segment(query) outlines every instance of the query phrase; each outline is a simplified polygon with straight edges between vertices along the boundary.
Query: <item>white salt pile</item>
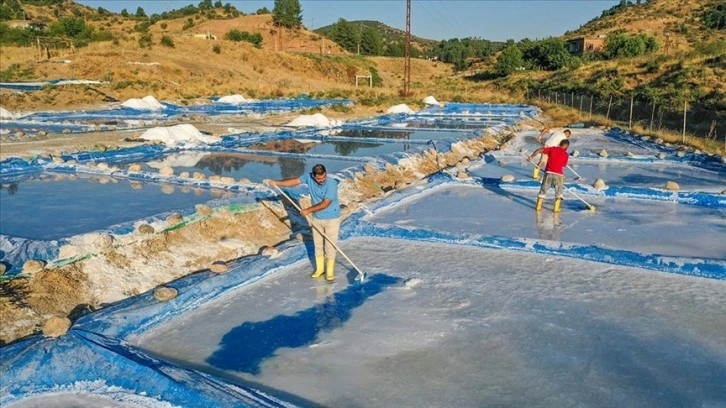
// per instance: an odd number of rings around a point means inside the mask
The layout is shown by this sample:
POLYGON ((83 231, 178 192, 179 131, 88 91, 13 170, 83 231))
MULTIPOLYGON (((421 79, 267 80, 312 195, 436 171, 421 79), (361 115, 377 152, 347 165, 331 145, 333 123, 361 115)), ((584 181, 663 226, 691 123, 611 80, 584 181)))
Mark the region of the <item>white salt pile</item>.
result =
POLYGON ((138 138, 150 141, 159 141, 168 146, 194 146, 217 142, 217 138, 203 134, 191 124, 182 124, 169 127, 157 127, 148 130, 138 138))
POLYGON ((121 106, 132 109, 139 110, 143 110, 154 111, 163 109, 164 105, 160 103, 157 99, 150 95, 141 99, 133 98, 129 99, 121 104, 121 106))
POLYGON ((431 96, 427 96, 421 101, 425 104, 430 105, 440 105, 440 104, 436 99, 435 97, 431 96))
POLYGON ((16 115, 6 109, 2 107, 0 107, 0 118, 7 119, 12 119, 16 118, 16 115))
POLYGON ((387 113, 405 113, 410 114, 415 113, 408 105, 404 104, 400 104, 392 107, 387 110, 387 113))
POLYGON ((339 126, 343 122, 336 120, 327 118, 326 116, 320 113, 317 113, 312 115, 301 115, 297 118, 286 124, 285 126, 294 127, 332 127, 339 126))
POLYGON ((252 100, 244 98, 242 95, 236 94, 234 95, 229 95, 221 97, 216 101, 220 103, 233 104, 237 104, 251 102, 252 100))

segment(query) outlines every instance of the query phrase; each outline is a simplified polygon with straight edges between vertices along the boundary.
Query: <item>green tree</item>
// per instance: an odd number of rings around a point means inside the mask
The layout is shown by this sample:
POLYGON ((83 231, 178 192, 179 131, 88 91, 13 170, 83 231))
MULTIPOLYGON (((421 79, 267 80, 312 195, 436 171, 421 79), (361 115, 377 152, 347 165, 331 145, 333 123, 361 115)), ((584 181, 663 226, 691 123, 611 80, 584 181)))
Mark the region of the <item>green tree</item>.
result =
POLYGON ((383 55, 383 48, 382 41, 379 31, 373 28, 374 27, 367 26, 361 34, 360 47, 360 52, 365 55, 383 55))
POLYGON ((495 64, 495 71, 498 76, 506 76, 520 69, 524 65, 523 54, 519 48, 515 46, 509 46, 500 53, 495 64))
POLYGON ((704 25, 709 28, 719 30, 726 29, 726 2, 723 2, 715 7, 707 9, 702 16, 702 20, 704 25))
POLYGON ((143 8, 142 7, 138 7, 136 11, 135 16, 138 18, 146 18, 147 16, 143 8))
POLYGON ((353 24, 342 18, 340 18, 337 22, 332 25, 329 35, 329 38, 345 49, 350 52, 356 52, 359 43, 360 33, 358 26, 359 25, 353 24))
POLYGON ((561 39, 552 37, 544 40, 531 42, 524 42, 521 46, 524 60, 528 66, 550 71, 554 71, 565 67, 569 62, 572 57, 568 51, 565 42, 561 39))
POLYGON ((125 8, 121 10, 120 15, 124 17, 129 17, 129 14, 126 8, 125 8))
POLYGON ((608 59, 623 58, 632 57, 653 52, 658 50, 660 46, 658 42, 655 38, 642 33, 635 36, 632 36, 622 33, 611 34, 606 37, 603 55, 608 59))
POLYGON ((50 29, 51 36, 62 36, 74 38, 79 38, 90 39, 93 33, 93 26, 87 26, 82 18, 72 17, 59 19, 55 24, 51 24, 50 29))
POLYGON ((440 61, 453 64, 455 69, 457 72, 466 68, 466 60, 471 54, 471 50, 466 42, 456 38, 454 39, 441 41, 436 47, 434 51, 440 61))
POLYGON ((302 11, 299 0, 275 0, 273 11, 273 21, 275 25, 287 28, 300 28, 302 25, 302 11))
POLYGON ((21 46, 27 46, 31 44, 34 39, 39 33, 37 30, 32 30, 15 28, 11 28, 6 24, 0 22, 0 44, 16 45, 21 46))
POLYGON ((401 57, 405 56, 405 44, 398 41, 394 41, 394 42, 387 44, 385 48, 384 55, 394 57, 401 57))
POLYGON ((0 4, 0 20, 5 21, 23 17, 23 9, 18 0, 3 0, 0 4))

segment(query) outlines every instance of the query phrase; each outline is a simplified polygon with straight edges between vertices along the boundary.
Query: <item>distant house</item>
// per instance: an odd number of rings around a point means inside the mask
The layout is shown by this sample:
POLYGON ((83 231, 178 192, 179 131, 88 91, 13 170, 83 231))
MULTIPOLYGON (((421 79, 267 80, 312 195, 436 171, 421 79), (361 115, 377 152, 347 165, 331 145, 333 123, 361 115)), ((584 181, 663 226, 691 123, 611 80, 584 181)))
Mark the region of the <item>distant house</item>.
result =
POLYGON ((572 39, 567 41, 567 48, 570 54, 577 56, 582 56, 586 54, 597 53, 601 52, 604 47, 604 40, 605 36, 600 36, 596 38, 591 38, 581 37, 572 39))
POLYGON ((11 28, 28 29, 43 30, 46 28, 46 24, 41 22, 37 22, 26 20, 11 20, 7 22, 8 27, 11 28))
POLYGON ((204 34, 194 34, 193 37, 194 38, 209 40, 217 40, 217 36, 212 34, 208 31, 204 34))

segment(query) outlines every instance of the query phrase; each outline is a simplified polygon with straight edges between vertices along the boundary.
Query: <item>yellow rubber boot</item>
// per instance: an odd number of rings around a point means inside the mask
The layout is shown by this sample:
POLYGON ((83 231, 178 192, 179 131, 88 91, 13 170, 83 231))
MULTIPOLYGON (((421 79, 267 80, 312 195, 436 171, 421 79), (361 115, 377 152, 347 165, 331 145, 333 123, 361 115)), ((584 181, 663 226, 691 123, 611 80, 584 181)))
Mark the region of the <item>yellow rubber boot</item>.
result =
POLYGON ((540 177, 539 176, 540 171, 539 167, 535 167, 533 170, 533 174, 532 176, 534 180, 539 180, 540 177))
POLYGON ((542 206, 543 204, 544 198, 538 197, 536 203, 536 205, 535 210, 538 211, 542 210, 542 206))
POLYGON ((326 281, 331 282, 335 280, 334 271, 335 259, 326 259, 326 264, 327 262, 325 277, 326 281))
POLYGON ((319 256, 317 257, 316 258, 316 268, 314 272, 311 276, 313 278, 317 278, 323 275, 324 271, 324 258, 323 256, 319 256))
POLYGON ((553 212, 557 213, 561 211, 561 206, 562 198, 557 198, 554 203, 554 205, 553 212))

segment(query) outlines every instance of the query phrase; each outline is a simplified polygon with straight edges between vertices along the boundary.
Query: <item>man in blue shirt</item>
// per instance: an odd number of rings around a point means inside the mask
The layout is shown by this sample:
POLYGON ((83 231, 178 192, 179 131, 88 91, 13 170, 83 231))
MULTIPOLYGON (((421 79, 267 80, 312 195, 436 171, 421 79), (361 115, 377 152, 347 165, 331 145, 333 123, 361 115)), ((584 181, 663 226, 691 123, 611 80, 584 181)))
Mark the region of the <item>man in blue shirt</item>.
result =
POLYGON ((312 278, 321 277, 325 272, 325 279, 330 282, 334 281, 334 268, 336 253, 335 247, 338 239, 340 222, 340 205, 338 195, 338 181, 327 177, 326 168, 321 164, 316 164, 310 173, 298 177, 278 181, 274 180, 264 180, 264 184, 273 186, 286 187, 291 187, 303 184, 308 185, 312 205, 301 210, 301 215, 306 218, 312 227, 316 265, 312 278))

